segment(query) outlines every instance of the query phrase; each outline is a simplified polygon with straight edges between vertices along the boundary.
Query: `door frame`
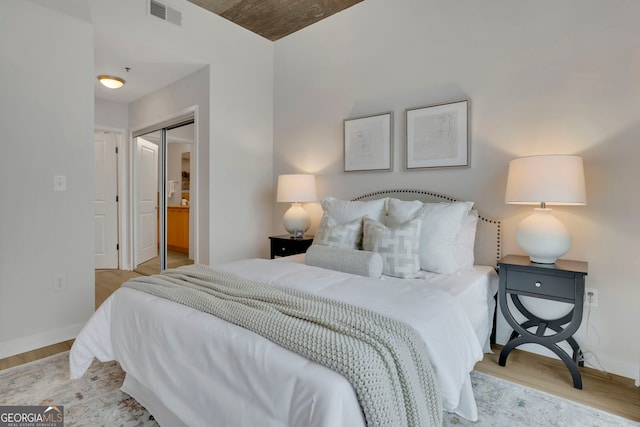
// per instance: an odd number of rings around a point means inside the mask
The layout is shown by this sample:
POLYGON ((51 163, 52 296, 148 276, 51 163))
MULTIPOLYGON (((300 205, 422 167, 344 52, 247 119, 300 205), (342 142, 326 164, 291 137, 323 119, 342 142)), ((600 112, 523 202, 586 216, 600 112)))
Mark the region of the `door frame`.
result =
MULTIPOLYGON (((170 123, 188 116, 193 116, 194 126, 194 137, 191 164, 191 191, 190 202, 190 233, 194 236, 193 243, 195 247, 193 252, 195 263, 199 263, 199 248, 200 240, 198 235, 199 211, 199 195, 198 163, 200 148, 198 125, 199 121, 198 112, 198 106, 194 105, 166 116, 130 128, 128 150, 127 150, 130 161, 128 163, 128 173, 131 179, 128 185, 128 206, 127 215, 129 220, 128 239, 128 251, 129 269, 134 270, 136 261, 135 256, 136 238, 135 221, 137 210, 135 199, 135 152, 134 135, 140 135, 167 127, 170 123)), ((166 240, 166 230, 161 228, 162 237, 158 237, 162 243, 166 240)), ((162 193, 164 188, 159 189, 162 193)))
POLYGON ((94 125, 94 131, 100 131, 113 133, 116 137, 116 147, 118 151, 117 158, 117 193, 118 197, 117 212, 117 238, 119 247, 118 254, 118 269, 126 270, 130 270, 130 260, 128 252, 128 236, 127 229, 128 223, 127 219, 128 207, 128 190, 127 177, 128 173, 127 162, 128 145, 125 136, 127 133, 126 129, 99 125, 94 125))

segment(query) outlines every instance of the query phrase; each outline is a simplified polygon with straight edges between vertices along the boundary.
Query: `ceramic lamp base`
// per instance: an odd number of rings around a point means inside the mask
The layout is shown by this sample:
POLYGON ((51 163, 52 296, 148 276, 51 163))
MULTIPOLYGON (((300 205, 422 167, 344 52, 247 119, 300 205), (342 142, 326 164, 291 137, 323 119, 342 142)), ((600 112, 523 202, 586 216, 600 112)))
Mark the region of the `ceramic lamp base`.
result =
POLYGON ((539 263, 550 264, 554 263, 560 257, 569 251, 571 247, 571 238, 568 229, 556 218, 552 214, 552 210, 547 208, 535 208, 533 214, 521 221, 516 230, 515 236, 517 241, 520 246, 529 256, 532 262, 539 263))
POLYGON ((283 225, 286 231, 290 234, 295 237, 307 231, 310 227, 311 221, 310 216, 306 210, 302 207, 300 203, 292 203, 292 205, 286 212, 283 218, 283 225))

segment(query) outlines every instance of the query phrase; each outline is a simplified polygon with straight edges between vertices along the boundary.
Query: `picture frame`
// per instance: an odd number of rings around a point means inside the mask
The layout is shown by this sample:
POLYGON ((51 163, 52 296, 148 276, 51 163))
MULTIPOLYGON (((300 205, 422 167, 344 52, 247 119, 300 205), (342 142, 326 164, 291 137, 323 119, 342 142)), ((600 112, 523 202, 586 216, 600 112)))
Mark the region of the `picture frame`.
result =
POLYGON ((406 109, 406 169, 413 169, 449 167, 469 167, 469 150, 468 117, 469 100, 454 102, 411 109, 406 109))
POLYGON ((344 172, 363 171, 393 171, 393 146, 392 142, 393 130, 393 112, 386 112, 380 114, 344 119, 343 124, 344 158, 344 172))

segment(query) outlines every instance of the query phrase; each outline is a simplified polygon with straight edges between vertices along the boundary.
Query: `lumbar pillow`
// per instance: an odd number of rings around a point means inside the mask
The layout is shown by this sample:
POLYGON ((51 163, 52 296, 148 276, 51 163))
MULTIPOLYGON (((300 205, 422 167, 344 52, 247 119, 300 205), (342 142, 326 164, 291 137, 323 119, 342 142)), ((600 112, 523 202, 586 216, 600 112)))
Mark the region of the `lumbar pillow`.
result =
POLYGON ((416 277, 420 269, 419 248, 420 239, 421 219, 417 218, 402 224, 392 227, 388 227, 381 223, 365 216, 363 231, 363 246, 364 250, 379 253, 383 260, 383 274, 403 278, 411 278, 416 277))
POLYGON ((305 256, 305 264, 315 266, 342 272, 374 278, 379 278, 383 270, 383 261, 380 254, 368 251, 338 248, 313 244, 308 249, 305 256))
POLYGON ((357 218, 348 222, 340 224, 331 216, 325 213, 322 218, 315 235, 313 242, 314 245, 319 245, 330 246, 338 248, 353 249, 358 249, 360 244, 362 233, 362 218, 357 218))
POLYGON ((419 201, 413 201, 409 202, 391 198, 388 203, 388 211, 387 224, 391 227, 401 224, 414 218, 422 218, 422 225, 420 243, 420 269, 442 274, 452 274, 458 270, 459 264, 456 246, 458 238, 462 228, 463 222, 473 205, 473 202, 429 203, 423 203, 419 201))

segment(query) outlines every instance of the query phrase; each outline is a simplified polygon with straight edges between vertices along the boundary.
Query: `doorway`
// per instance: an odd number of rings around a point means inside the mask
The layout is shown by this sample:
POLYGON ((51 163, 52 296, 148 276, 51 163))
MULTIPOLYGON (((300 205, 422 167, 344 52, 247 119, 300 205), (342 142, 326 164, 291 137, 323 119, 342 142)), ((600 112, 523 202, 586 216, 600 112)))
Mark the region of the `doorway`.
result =
POLYGON ((118 163, 117 154, 121 133, 113 131, 95 129, 94 134, 94 164, 95 184, 94 195, 95 265, 95 269, 117 269, 119 265, 119 241, 118 236, 119 232, 118 215, 118 163))
POLYGON ((134 133, 134 189, 133 193, 134 217, 134 270, 144 275, 157 274, 169 268, 173 268, 194 263, 195 256, 194 232, 195 216, 191 206, 197 205, 190 172, 194 169, 195 155, 195 123, 192 113, 190 117, 149 131, 134 133))

